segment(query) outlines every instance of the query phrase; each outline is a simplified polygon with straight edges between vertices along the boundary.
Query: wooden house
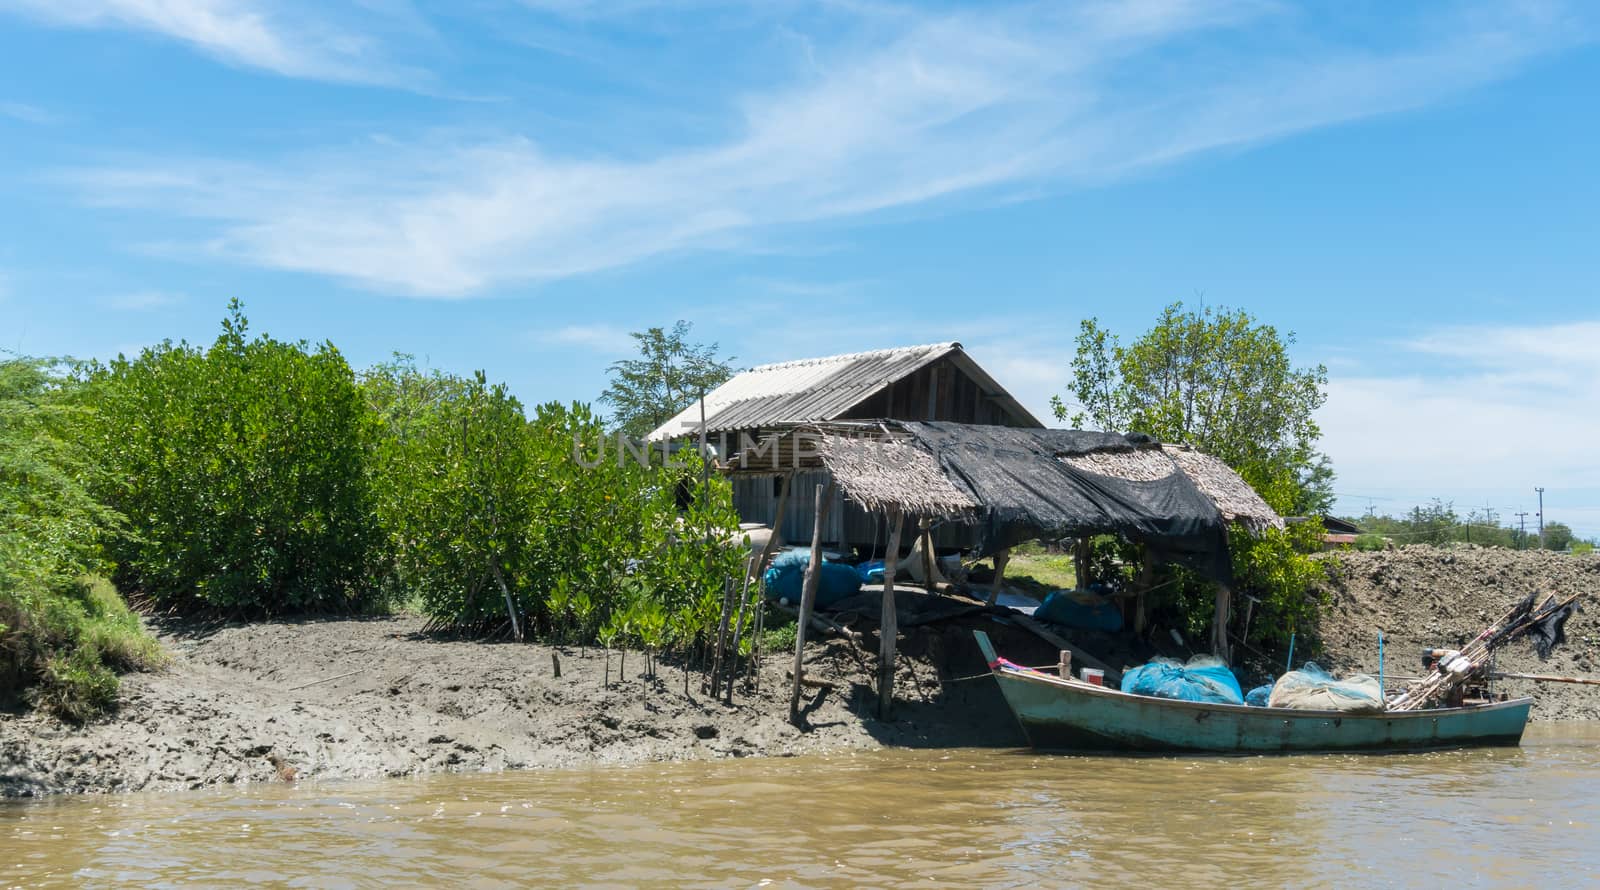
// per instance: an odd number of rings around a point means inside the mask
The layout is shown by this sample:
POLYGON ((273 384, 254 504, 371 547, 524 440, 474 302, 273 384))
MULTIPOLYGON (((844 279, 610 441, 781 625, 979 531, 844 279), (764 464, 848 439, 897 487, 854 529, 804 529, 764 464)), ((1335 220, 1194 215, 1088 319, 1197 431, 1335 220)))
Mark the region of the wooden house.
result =
MULTIPOLYGON (((725 465, 741 467, 732 476, 735 504, 743 522, 774 526, 780 501, 785 503, 782 527, 791 539, 807 539, 813 526, 813 487, 829 478, 826 470, 816 466, 795 470, 792 461, 750 459, 749 450, 760 451, 780 436, 808 425, 857 420, 939 421, 1042 429, 1042 424, 966 353, 958 341, 783 362, 755 367, 737 375, 650 433, 651 441, 699 436, 702 431, 725 465), (789 499, 782 496, 785 483, 797 494, 789 499)), ((835 490, 822 537, 832 546, 881 553, 885 536, 881 515, 867 511, 835 490)), ((958 524, 945 524, 934 531, 934 544, 945 550, 969 545, 973 530, 958 524)))

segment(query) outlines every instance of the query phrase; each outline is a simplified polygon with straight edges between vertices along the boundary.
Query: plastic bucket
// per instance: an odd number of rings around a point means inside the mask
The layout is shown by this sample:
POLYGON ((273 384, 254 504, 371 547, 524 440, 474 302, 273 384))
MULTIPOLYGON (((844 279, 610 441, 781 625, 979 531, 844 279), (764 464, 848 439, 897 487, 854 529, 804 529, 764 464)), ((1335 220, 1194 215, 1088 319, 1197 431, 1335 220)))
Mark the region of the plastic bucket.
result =
POLYGON ((1080 669, 1080 677, 1083 681, 1092 685, 1100 686, 1104 686, 1104 670, 1085 667, 1080 669))

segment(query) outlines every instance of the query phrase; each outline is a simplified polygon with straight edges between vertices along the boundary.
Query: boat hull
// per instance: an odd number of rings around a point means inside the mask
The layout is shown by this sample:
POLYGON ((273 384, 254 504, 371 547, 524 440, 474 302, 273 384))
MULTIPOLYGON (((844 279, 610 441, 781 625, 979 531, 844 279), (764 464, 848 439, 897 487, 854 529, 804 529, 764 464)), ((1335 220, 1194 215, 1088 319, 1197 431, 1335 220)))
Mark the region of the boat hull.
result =
POLYGON ((1359 714, 1178 701, 1130 694, 1035 673, 998 669, 994 676, 1033 747, 1045 750, 1105 750, 1166 752, 1265 753, 1328 751, 1386 751, 1519 744, 1528 718, 1531 698, 1469 707, 1359 714))

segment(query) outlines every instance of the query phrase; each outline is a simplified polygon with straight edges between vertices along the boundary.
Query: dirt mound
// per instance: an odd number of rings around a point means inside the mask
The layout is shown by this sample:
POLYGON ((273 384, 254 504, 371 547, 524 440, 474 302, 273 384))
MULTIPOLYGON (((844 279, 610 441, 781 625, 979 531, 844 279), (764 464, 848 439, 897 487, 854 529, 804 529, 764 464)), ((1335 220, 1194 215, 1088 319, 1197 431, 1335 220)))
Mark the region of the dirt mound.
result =
MULTIPOLYGON (((1384 633, 1388 676, 1413 675, 1420 671, 1420 650, 1437 646, 1457 646, 1469 640, 1532 591, 1562 595, 1584 592, 1581 609, 1567 624, 1568 642, 1543 662, 1526 641, 1514 642, 1500 652, 1497 666, 1504 671, 1592 676, 1600 673, 1600 556, 1462 546, 1447 549, 1415 545, 1389 551, 1325 554, 1329 580, 1322 590, 1328 597, 1319 627, 1327 667, 1340 671, 1359 669, 1377 675, 1377 632, 1384 633)), ((1501 680, 1503 691, 1535 697, 1535 720, 1600 719, 1600 687, 1501 680)))

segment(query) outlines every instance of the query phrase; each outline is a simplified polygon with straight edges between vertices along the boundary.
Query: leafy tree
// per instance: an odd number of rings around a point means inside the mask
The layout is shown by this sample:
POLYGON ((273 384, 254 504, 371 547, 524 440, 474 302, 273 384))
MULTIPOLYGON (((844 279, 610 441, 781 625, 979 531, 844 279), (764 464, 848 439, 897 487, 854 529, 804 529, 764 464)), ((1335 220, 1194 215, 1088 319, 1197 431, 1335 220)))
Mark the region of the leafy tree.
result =
POLYGON ((1572 529, 1564 523, 1558 522, 1547 522, 1544 527, 1544 547, 1549 550, 1562 551, 1569 549, 1576 539, 1572 529))
POLYGON ((363 383, 384 427, 373 456, 374 489, 397 589, 409 591, 437 624, 471 632, 497 632, 509 624, 507 606, 524 630, 552 640, 643 646, 652 651, 696 645, 717 619, 723 580, 737 572, 740 550, 730 545, 738 524, 727 480, 712 476, 709 489, 681 510, 675 484, 686 475, 698 476, 698 458, 689 455, 682 466, 664 466, 659 453, 642 464, 634 454, 591 453, 604 439, 602 420, 583 404, 537 406, 530 420, 502 386, 489 386, 480 372, 472 381, 421 372, 402 357, 369 373, 363 383))
POLYGON ((369 571, 375 536, 365 463, 369 432, 368 414, 350 367, 331 344, 288 343, 261 336, 250 339, 241 303, 234 300, 216 342, 208 350, 168 342, 145 350, 133 361, 122 357, 91 375, 99 411, 88 431, 88 444, 112 478, 99 487, 104 501, 130 518, 131 533, 110 541, 120 580, 168 608, 254 615, 300 611, 344 611, 369 605, 374 590, 369 571))
POLYGON ((1326 367, 1295 367, 1287 352, 1295 339, 1239 310, 1215 309, 1187 310, 1177 302, 1165 308, 1153 328, 1126 347, 1094 318, 1081 322, 1069 391, 1077 410, 1059 396, 1051 399, 1057 419, 1101 429, 1147 433, 1163 441, 1189 444, 1226 462, 1256 487, 1281 513, 1324 506, 1331 500, 1332 469, 1314 447, 1321 433, 1313 414, 1326 402, 1326 367), (1268 495, 1282 491, 1277 501, 1268 495))
POLYGON ((86 576, 103 568, 99 558, 100 541, 123 526, 122 516, 98 503, 88 488, 99 472, 77 444, 89 412, 80 387, 53 361, 14 358, 0 361, 0 696, 9 698, 25 690, 39 702, 68 718, 81 719, 113 704, 118 685, 114 671, 148 666, 161 661, 161 652, 109 583, 86 580, 86 576))
POLYGON ((610 367, 611 383, 599 399, 613 408, 612 421, 615 428, 628 435, 641 438, 732 376, 731 360, 719 359, 717 343, 697 344, 686 341, 693 325, 679 319, 669 331, 657 326, 629 334, 639 346, 639 357, 616 362, 610 367))
MULTIPOLYGON (((1057 418, 1081 426, 1145 433, 1166 442, 1189 444, 1224 461, 1237 472, 1280 514, 1321 514, 1332 504, 1333 469, 1314 448, 1320 432, 1313 415, 1326 399, 1325 367, 1296 368, 1287 353, 1294 335, 1284 335, 1241 310, 1213 309, 1187 310, 1177 302, 1165 308, 1153 328, 1126 346, 1095 319, 1083 321, 1077 338, 1069 394, 1075 409, 1059 396, 1051 400, 1057 418)), ((1238 588, 1261 601, 1250 629, 1251 642, 1283 642, 1292 631, 1304 635, 1317 610, 1306 590, 1323 569, 1307 555, 1321 547, 1322 523, 1313 521, 1255 535, 1232 535, 1230 545, 1238 588)), ((1179 570, 1176 583, 1162 594, 1177 623, 1198 634, 1210 621, 1210 584, 1179 570)))

